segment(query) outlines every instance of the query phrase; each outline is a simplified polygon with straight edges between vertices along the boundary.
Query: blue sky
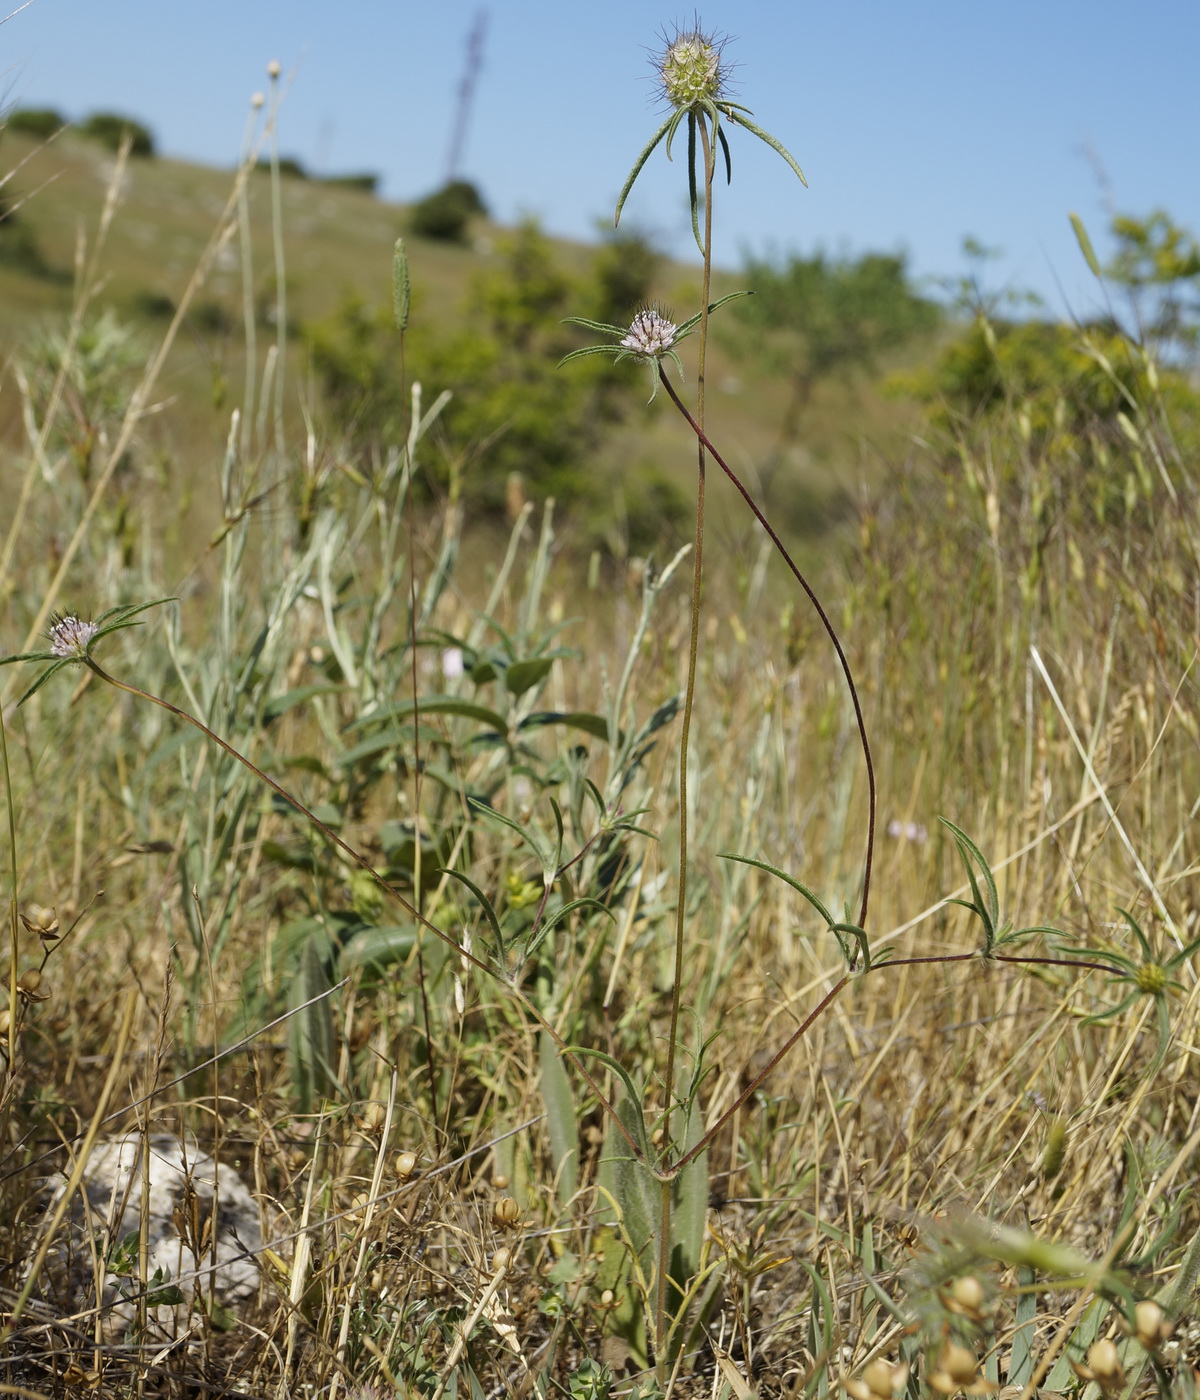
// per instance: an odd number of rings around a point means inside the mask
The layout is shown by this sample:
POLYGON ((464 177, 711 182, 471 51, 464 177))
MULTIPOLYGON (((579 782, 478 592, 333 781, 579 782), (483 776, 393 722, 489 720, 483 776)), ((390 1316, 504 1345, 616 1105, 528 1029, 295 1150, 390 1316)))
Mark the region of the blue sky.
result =
MULTIPOLYGON (((1143 215, 1160 206, 1200 233, 1200 107, 1195 97, 1200 15, 1198 0, 1150 0, 1135 13, 1124 0, 1010 0, 1003 7, 964 0, 725 1, 699 10, 704 26, 733 36, 725 54, 736 64, 733 95, 793 152, 809 179, 808 190, 746 132, 732 132, 734 183, 715 207, 717 261, 735 266, 742 252, 905 250, 920 277, 961 275, 965 234, 1004 253, 987 271, 992 287, 1034 288, 1058 311, 1093 307, 1096 295, 1071 235, 1068 214, 1081 214, 1103 256, 1105 226, 1113 210, 1143 215)), ((659 120, 649 62, 659 34, 695 12, 629 0, 587 6, 563 0, 228 0, 37 0, 0 26, 0 94, 6 102, 55 106, 74 118, 97 108, 121 110, 150 124, 164 153, 226 166, 237 158, 251 93, 266 86, 266 62, 280 60, 288 85, 280 147, 316 171, 375 170, 388 198, 418 197, 443 181, 468 32, 479 9, 488 11, 485 49, 462 166, 503 222, 532 213, 553 233, 585 238, 607 217, 630 164, 659 120)), ((682 148, 673 166, 656 154, 630 200, 627 217, 683 257, 689 251, 682 148)), ((0 0, 0 19, 20 1, 0 0)))

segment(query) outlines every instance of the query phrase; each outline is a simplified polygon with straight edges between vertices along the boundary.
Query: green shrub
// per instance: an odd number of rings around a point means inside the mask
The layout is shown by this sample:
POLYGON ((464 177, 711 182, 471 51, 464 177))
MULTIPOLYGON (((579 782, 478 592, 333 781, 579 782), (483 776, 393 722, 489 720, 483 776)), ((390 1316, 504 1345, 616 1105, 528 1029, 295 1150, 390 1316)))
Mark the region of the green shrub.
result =
POLYGON ((410 217, 411 230, 416 235, 438 241, 461 243, 465 241, 470 220, 477 216, 486 216, 487 209, 477 187, 468 181, 455 180, 426 197, 413 206, 410 217))
MULTIPOLYGON (((500 244, 498 259, 474 279, 465 314, 446 332, 416 326, 410 333, 406 351, 408 370, 432 394, 447 388, 454 395, 438 423, 445 460, 464 463, 463 488, 470 505, 489 510, 502 507, 508 475, 519 472, 532 496, 574 504, 601 532, 612 519, 612 492, 587 464, 586 457, 637 400, 633 370, 592 358, 563 373, 556 367, 562 355, 579 345, 578 331, 560 322, 570 309, 628 320, 630 304, 645 298, 655 256, 640 241, 627 239, 597 255, 590 278, 579 286, 556 264, 550 244, 531 222, 500 244)), ((397 446, 404 441, 409 405, 398 373, 399 339, 388 306, 374 311, 355 298, 332 317, 308 328, 308 340, 327 404, 339 429, 359 446, 397 446)), ((655 503, 665 514, 641 515, 642 499, 630 502, 641 526, 658 526, 679 505, 670 491, 656 488, 655 503)))
POLYGON ((4 194, 0 191, 0 266, 8 267, 38 277, 47 277, 52 275, 30 228, 11 207, 4 194))
POLYGON ((354 172, 345 174, 325 177, 319 182, 330 187, 349 189, 373 195, 377 193, 380 176, 374 172, 354 172))
POLYGON ((42 139, 47 139, 53 136, 67 124, 66 120, 57 110, 49 108, 22 108, 12 112, 4 123, 10 131, 29 135, 42 139))
POLYGON ((811 258, 792 257, 781 263, 747 258, 744 271, 745 285, 757 294, 734 303, 730 319, 722 324, 722 335, 741 357, 788 381, 789 398, 780 432, 781 442, 793 442, 817 384, 828 379, 876 369, 880 355, 934 330, 941 320, 941 310, 912 287, 903 256, 868 253, 857 259, 831 259, 820 253, 811 258))
POLYGON ((113 152, 117 152, 128 134, 131 140, 131 154, 138 157, 151 157, 155 154, 154 138, 149 128, 131 118, 112 112, 97 112, 88 117, 78 128, 82 135, 97 142, 113 152))
POLYGON ((141 288, 131 297, 131 310, 138 316, 156 320, 169 319, 175 315, 176 305, 173 299, 165 293, 141 288))
MULTIPOLYGON (((297 157, 289 156, 281 156, 278 160, 278 166, 281 175, 289 178, 306 181, 310 179, 309 173, 303 164, 297 157)), ((272 162, 269 158, 263 157, 258 161, 258 169, 265 171, 270 171, 272 162)))

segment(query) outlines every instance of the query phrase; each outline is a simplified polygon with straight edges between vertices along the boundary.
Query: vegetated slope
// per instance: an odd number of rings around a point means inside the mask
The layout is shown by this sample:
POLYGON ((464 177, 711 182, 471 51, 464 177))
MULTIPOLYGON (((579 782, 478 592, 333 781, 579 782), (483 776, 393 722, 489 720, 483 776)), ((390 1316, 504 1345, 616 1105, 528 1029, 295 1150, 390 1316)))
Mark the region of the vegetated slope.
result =
MULTIPOLYGON (((710 353, 709 430, 751 475, 766 462, 772 491, 794 526, 813 525, 902 446, 915 416, 910 405, 885 397, 871 376, 823 381, 812 395, 798 444, 776 451, 790 390, 784 377, 744 371, 717 338, 710 353)), ((158 455, 188 482, 209 471, 228 434, 230 411, 243 402, 247 308, 252 308, 258 355, 275 339, 277 286, 273 256, 270 180, 266 171, 252 173, 246 193, 250 233, 247 247, 234 226, 194 301, 159 388, 169 404, 153 427, 158 455)), ((92 254, 116 170, 113 154, 68 131, 43 146, 24 134, 6 133, 0 146, 0 168, 15 172, 6 193, 20 227, 24 257, 0 256, 0 333, 11 350, 52 324, 64 325, 73 300, 76 259, 92 254)), ((287 328, 287 414, 300 427, 302 411, 321 419, 321 403, 304 332, 358 297, 370 308, 390 302, 390 262, 395 237, 408 234, 408 211, 361 191, 298 178, 283 178, 282 187, 287 328)), ((110 307, 148 352, 161 336, 228 204, 233 172, 159 158, 127 163, 99 254, 103 280, 94 308, 110 307)), ((507 233, 481 220, 472 241, 462 245, 410 238, 414 314, 409 340, 417 359, 423 340, 461 327, 475 278, 498 265, 507 233)), ((622 473, 653 469, 690 491, 695 448, 672 414, 657 403, 609 430, 595 470, 611 475, 618 491, 622 473)), ((652 292, 682 318, 699 300, 699 270, 663 260, 652 292)), ((583 244, 551 239, 554 258, 568 276, 582 276, 596 250, 583 244)), ((21 431, 17 394, 0 403, 0 442, 21 431)), ((719 277, 718 293, 744 285, 737 272, 719 277)), ((695 364, 684 354, 689 380, 695 364)))

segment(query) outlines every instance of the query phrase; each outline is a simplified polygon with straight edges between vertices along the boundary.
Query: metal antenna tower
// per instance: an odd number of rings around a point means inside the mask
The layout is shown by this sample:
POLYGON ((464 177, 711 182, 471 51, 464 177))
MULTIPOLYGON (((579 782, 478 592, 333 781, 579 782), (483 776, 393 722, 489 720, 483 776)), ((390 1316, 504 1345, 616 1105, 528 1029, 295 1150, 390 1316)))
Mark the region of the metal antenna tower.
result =
POLYGON ((463 74, 459 85, 455 120, 452 132, 447 163, 447 184, 459 178, 461 161, 475 88, 482 65, 483 51, 488 16, 486 10, 481 9, 476 13, 467 42, 467 53, 463 74))

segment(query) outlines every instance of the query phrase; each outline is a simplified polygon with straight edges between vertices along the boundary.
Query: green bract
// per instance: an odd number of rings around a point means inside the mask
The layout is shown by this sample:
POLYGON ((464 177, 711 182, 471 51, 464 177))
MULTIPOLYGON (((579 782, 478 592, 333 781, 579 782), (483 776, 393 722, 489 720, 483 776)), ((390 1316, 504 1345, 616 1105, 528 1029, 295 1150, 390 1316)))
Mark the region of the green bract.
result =
POLYGON ((1157 953, 1137 921, 1128 910, 1117 908, 1137 941, 1141 956, 1135 957, 1110 949, 1086 948, 1085 956, 1101 959, 1113 967, 1112 982, 1123 985, 1124 993, 1117 1003, 1103 1011, 1087 1016, 1082 1024, 1098 1024, 1118 1016, 1144 997, 1150 997, 1154 1003, 1159 1041, 1155 1064, 1162 1063, 1170 1040, 1170 1026, 1167 1008, 1167 992, 1183 992, 1184 985, 1172 975, 1191 960, 1200 948, 1200 938, 1194 939, 1166 958, 1157 953))
POLYGON ((750 110, 724 96, 728 71, 722 60, 724 41, 703 32, 698 26, 678 31, 655 61, 662 95, 673 109, 638 156, 618 197, 614 222, 618 225, 625 200, 650 155, 665 137, 668 160, 677 130, 686 116, 688 124, 689 190, 694 235, 701 253, 705 252, 699 224, 699 197, 696 173, 697 133, 706 122, 704 147, 719 143, 725 162, 728 182, 731 178, 731 155, 721 123, 722 116, 732 126, 741 126, 766 143, 783 158, 806 187, 808 183, 796 161, 778 140, 752 122, 750 110))

